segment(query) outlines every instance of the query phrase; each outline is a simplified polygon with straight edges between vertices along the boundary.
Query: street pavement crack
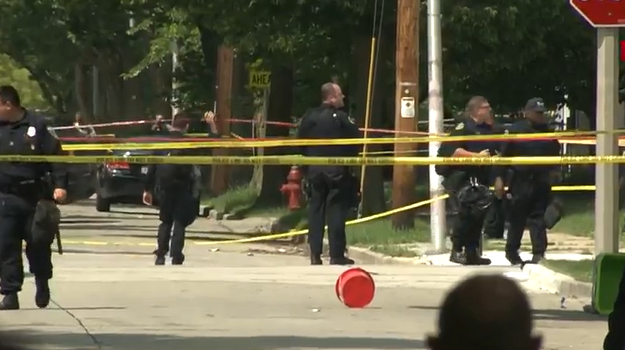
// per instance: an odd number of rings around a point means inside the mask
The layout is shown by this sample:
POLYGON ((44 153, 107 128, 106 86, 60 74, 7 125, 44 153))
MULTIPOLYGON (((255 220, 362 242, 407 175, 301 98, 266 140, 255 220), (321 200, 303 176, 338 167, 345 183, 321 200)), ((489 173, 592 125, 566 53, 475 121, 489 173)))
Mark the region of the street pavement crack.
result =
POLYGON ((76 322, 82 329, 85 333, 91 340, 94 346, 99 350, 103 349, 103 344, 93 335, 82 321, 73 313, 69 310, 65 308, 58 303, 52 299, 51 298, 51 303, 56 306, 63 311, 73 319, 76 321, 76 322))

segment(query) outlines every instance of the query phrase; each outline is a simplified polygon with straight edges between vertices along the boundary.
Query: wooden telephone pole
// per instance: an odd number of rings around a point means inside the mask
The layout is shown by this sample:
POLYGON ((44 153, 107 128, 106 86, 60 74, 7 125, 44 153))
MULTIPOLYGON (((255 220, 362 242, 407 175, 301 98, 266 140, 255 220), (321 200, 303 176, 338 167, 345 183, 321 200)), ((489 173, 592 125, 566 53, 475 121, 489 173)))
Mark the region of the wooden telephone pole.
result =
MULTIPOLYGON (((419 22, 420 0, 397 0, 396 62, 396 97, 395 120, 395 130, 401 132, 415 132, 417 127, 418 95, 418 76, 419 59, 418 55, 419 43, 419 22)), ((409 165, 405 166, 395 165, 393 169, 392 204, 394 209, 412 204, 415 199, 415 186, 416 182, 414 166, 409 165)), ((392 224, 395 229, 406 229, 414 227, 414 213, 410 211, 405 211, 392 216, 392 224)), ((394 148, 397 155, 407 155, 411 151, 416 151, 416 144, 395 144, 394 148)), ((410 135, 397 133, 397 137, 405 137, 410 135)))
MULTIPOLYGON (((231 102, 233 86, 234 54, 233 49, 222 45, 218 48, 217 61, 217 80, 216 103, 216 123, 218 128, 218 132, 223 135, 230 135, 230 120, 232 116, 231 102)), ((210 190, 213 195, 218 195, 222 194, 228 190, 229 182, 230 170, 228 165, 213 165, 211 171, 211 177, 210 190)), ((228 156, 228 149, 224 148, 214 148, 212 152, 214 156, 228 156)))

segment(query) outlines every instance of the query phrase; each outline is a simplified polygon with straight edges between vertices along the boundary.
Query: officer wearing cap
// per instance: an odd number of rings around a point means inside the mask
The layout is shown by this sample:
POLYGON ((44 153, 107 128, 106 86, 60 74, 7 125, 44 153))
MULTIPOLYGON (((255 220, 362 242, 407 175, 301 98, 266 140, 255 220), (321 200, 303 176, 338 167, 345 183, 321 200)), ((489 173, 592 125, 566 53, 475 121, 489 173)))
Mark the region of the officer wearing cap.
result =
MULTIPOLYGON (((0 292, 4 297, 0 303, 0 310, 14 310, 20 308, 18 294, 21 290, 24 277, 22 258, 22 240, 26 241, 26 255, 29 261, 30 270, 35 276, 36 289, 35 302, 38 307, 43 308, 47 307, 50 301, 50 291, 48 282, 52 277, 51 246, 54 237, 50 229, 33 230, 33 221, 37 221, 38 203, 51 195, 44 179, 49 172, 52 181, 54 201, 63 201, 67 196, 66 190, 68 175, 64 164, 44 162, 40 163, 13 161, 0 164, 0 292)), ((0 154, 6 156, 28 156, 63 155, 60 142, 50 133, 42 116, 36 115, 22 108, 19 95, 13 86, 0 86, 0 154)))
MULTIPOLYGON (((353 203, 354 192, 357 187, 357 181, 350 172, 349 167, 338 165, 315 165, 304 168, 309 193, 308 212, 310 259, 312 265, 322 265, 321 256, 326 217, 328 221, 330 264, 339 265, 349 265, 355 262, 345 256, 346 246, 345 224, 349 210, 353 203)), ((322 101, 321 105, 308 111, 301 120, 298 130, 298 139, 333 139, 360 138, 360 132, 354 121, 344 112, 340 110, 344 105, 342 92, 340 86, 334 83, 326 83, 321 88, 322 101)), ((315 157, 357 157, 361 146, 355 145, 322 145, 301 147, 301 155, 315 157)))
MULTIPOLYGON (((551 189, 552 179, 558 175, 558 167, 551 165, 511 165, 499 167, 495 187, 497 193, 503 194, 505 184, 509 188, 506 196, 509 203, 508 215, 509 225, 506 247, 506 256, 512 265, 524 264, 518 253, 525 227, 528 227, 532 243, 532 263, 537 263, 543 258, 547 247, 545 213, 551 201, 551 189)), ((560 152, 560 143, 556 140, 509 140, 501 144, 501 157, 509 157, 558 156, 560 152)), ((514 123, 509 129, 509 133, 523 134, 551 132, 545 114, 546 108, 544 102, 541 98, 533 98, 527 101, 524 110, 524 118, 514 123)))
MULTIPOLYGON (((486 213, 490 203, 483 203, 476 207, 477 202, 466 202, 464 197, 459 195, 466 193, 467 186, 477 189, 481 188, 487 191, 473 191, 473 195, 481 195, 485 198, 478 198, 480 202, 491 200, 487 187, 492 183, 492 165, 437 165, 435 168, 438 174, 444 177, 443 185, 452 198, 458 204, 458 215, 453 225, 452 232, 452 250, 450 258, 451 262, 467 265, 488 265, 492 262, 480 255, 480 239, 486 213)), ((491 113, 491 107, 487 99, 481 96, 475 96, 468 101, 465 112, 467 117, 455 127, 450 136, 488 135, 495 133, 494 127, 486 122, 491 113)), ((448 141, 442 142, 438 156, 443 157, 478 158, 489 157, 495 153, 496 143, 492 140, 463 140, 459 141, 448 141)))

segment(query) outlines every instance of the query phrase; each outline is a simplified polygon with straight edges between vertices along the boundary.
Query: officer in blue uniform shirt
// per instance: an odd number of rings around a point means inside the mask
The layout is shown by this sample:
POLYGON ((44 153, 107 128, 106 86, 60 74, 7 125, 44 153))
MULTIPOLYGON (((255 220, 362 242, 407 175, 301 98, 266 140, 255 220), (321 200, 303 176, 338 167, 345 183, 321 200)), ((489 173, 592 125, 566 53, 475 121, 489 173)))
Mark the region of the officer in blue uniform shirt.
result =
MULTIPOLYGON (((452 250, 450 258, 451 262, 467 265, 489 265, 491 261, 480 256, 480 245, 482 230, 486 214, 492 198, 488 189, 492 182, 492 165, 437 165, 436 170, 438 174, 444 177, 443 185, 458 207, 458 215, 452 228, 452 250), (475 198, 475 202, 469 202, 465 200, 466 196, 459 195, 466 192, 468 186, 474 187, 480 193, 474 193, 484 198, 475 198)), ((487 99, 481 96, 472 97, 466 107, 466 118, 458 124, 449 136, 487 135, 496 133, 492 126, 485 122, 491 113, 491 108, 487 99)), ((464 140, 462 141, 448 141, 442 142, 438 156, 443 157, 477 158, 493 156, 497 147, 493 140, 464 140)))
MULTIPOLYGON (((555 165, 511 165, 498 167, 498 174, 495 186, 498 193, 503 193, 503 187, 507 184, 509 189, 507 194, 509 227, 506 245, 506 256, 510 263, 515 265, 524 263, 519 254, 523 233, 526 227, 529 229, 532 245, 532 263, 538 263, 544 256, 547 246, 545 213, 552 200, 551 195, 551 187, 553 179, 559 175, 559 168, 555 165)), ((510 140, 501 144, 501 157, 513 157, 560 156, 560 143, 556 140, 510 140)), ((544 102, 541 98, 533 98, 527 101, 524 110, 524 118, 514 123, 509 129, 509 133, 525 134, 532 133, 546 133, 552 131, 549 126, 545 114, 546 108, 544 102)))
MULTIPOLYGON (((66 190, 68 179, 67 168, 64 164, 44 162, 40 163, 15 161, 9 162, 0 162, 0 293, 4 296, 0 304, 0 310, 14 310, 20 308, 18 294, 21 290, 24 278, 22 255, 22 241, 26 241, 26 254, 30 267, 30 271, 34 274, 36 287, 35 304, 41 308, 47 307, 50 301, 50 291, 48 282, 52 277, 51 245, 54 237, 51 230, 33 230, 33 221, 37 221, 38 205, 40 201, 50 199, 50 189, 44 179, 49 172, 51 178, 53 190, 52 196, 55 201, 64 201, 67 195, 66 190)), ((23 156, 63 155, 59 140, 50 133, 43 117, 22 109, 19 94, 13 86, 0 86, 0 155, 23 156)))

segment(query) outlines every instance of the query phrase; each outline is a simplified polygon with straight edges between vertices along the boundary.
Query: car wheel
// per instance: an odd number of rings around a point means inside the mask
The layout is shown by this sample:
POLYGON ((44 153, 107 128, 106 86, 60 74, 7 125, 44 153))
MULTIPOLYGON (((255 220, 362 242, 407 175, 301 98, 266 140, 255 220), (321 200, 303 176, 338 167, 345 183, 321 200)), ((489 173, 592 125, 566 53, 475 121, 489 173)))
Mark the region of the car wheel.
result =
POLYGON ((99 212, 109 212, 110 210, 111 204, 109 200, 105 199, 98 195, 96 198, 96 210, 99 212))

